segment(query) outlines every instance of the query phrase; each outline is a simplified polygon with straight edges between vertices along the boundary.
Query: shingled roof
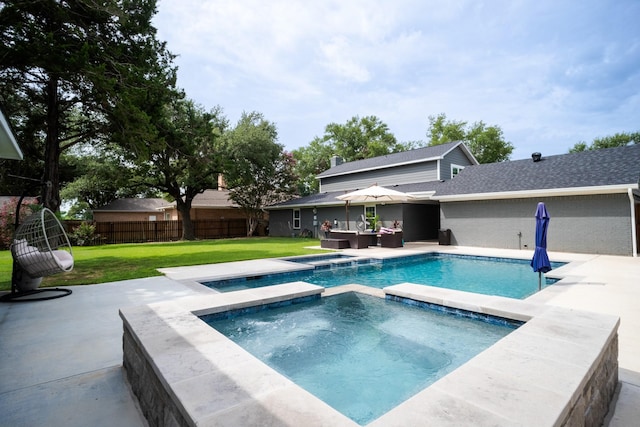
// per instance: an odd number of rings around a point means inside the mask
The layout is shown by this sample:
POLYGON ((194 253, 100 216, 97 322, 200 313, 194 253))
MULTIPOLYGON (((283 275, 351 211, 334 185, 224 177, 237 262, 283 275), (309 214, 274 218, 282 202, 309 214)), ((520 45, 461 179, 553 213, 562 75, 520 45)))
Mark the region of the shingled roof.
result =
POLYGON ((586 193, 596 191, 605 192, 604 187, 624 189, 625 187, 637 189, 640 177, 640 145, 629 146, 542 157, 540 161, 535 162, 531 159, 478 165, 467 167, 455 178, 444 183, 437 191, 435 199, 444 200, 460 197, 467 198, 471 195, 476 195, 480 198, 491 198, 504 197, 508 192, 512 198, 517 196, 519 191, 524 198, 524 194, 545 194, 576 193, 580 191, 586 193))
POLYGON ((349 174, 363 171, 393 167, 405 164, 430 161, 444 158, 445 155, 460 145, 469 159, 472 163, 477 164, 477 161, 462 142, 458 141, 445 144, 420 148, 392 154, 344 163, 331 168, 317 175, 318 178, 324 178, 333 176, 349 174))

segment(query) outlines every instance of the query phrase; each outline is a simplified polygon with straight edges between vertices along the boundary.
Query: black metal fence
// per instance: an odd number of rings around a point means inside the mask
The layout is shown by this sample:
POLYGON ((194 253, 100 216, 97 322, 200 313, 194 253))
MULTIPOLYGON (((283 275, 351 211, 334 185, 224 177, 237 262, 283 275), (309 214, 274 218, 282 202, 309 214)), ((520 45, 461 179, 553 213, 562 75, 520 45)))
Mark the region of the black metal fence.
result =
MULTIPOLYGON (((95 226, 94 238, 84 242, 85 245, 154 242, 163 242, 176 241, 182 239, 182 220, 170 220, 168 221, 134 221, 104 222, 82 221, 64 221, 65 228, 73 241, 73 234, 75 229, 85 222, 95 226)), ((193 220, 195 238, 200 239, 212 239, 236 237, 243 237, 247 235, 247 225, 245 219, 226 219, 222 220, 193 220)))

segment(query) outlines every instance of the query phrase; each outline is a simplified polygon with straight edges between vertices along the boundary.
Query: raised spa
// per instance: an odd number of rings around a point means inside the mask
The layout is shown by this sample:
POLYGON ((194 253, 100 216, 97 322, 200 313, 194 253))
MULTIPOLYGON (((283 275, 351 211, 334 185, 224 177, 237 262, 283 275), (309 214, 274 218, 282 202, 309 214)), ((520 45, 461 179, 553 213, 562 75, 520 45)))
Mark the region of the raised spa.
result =
POLYGON ((478 318, 440 311, 352 292, 348 292, 329 297, 271 307, 263 306, 252 311, 228 312, 205 316, 203 320, 261 360, 361 425, 365 425, 458 367, 505 336, 522 323, 495 318, 478 318))
MULTIPOLYGON (((356 285, 327 289, 306 283, 297 282, 235 292, 204 295, 144 306, 123 308, 121 312, 124 328, 124 369, 142 410, 151 426, 218 426, 259 425, 282 426, 359 426, 356 422, 262 361, 201 320, 202 316, 241 310, 254 311, 259 307, 312 297, 323 293, 332 295, 354 291, 401 300, 413 304, 431 304, 443 309, 526 322, 468 361, 428 386, 417 386, 406 399, 390 409, 381 409, 382 415, 366 425, 373 427, 423 425, 425 419, 433 426, 469 425, 524 426, 601 425, 617 384, 617 317, 573 310, 507 298, 475 294, 415 284, 402 284, 379 290, 356 285)), ((398 357, 422 359, 432 357, 440 364, 450 355, 422 353, 417 346, 408 346, 398 357)), ((399 372, 384 368, 391 377, 399 372)), ((281 353, 296 356, 293 351, 281 353)), ((334 384, 337 394, 341 386, 334 384)), ((419 333, 411 340, 420 340, 419 333)), ((404 362, 396 359, 397 366, 404 362)))

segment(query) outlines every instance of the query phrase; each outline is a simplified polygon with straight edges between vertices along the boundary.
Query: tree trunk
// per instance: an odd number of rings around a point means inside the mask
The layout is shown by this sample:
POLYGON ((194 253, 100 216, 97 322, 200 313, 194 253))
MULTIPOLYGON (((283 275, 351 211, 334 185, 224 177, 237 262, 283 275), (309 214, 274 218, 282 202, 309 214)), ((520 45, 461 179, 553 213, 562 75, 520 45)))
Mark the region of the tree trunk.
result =
POLYGON ((254 216, 250 214, 247 220, 248 224, 247 231, 247 237, 251 237, 255 231, 257 227, 258 223, 258 221, 254 216))
POLYGON ((54 212, 58 211, 60 206, 59 181, 59 167, 60 155, 58 113, 58 79, 54 76, 50 76, 47 85, 47 112, 46 135, 46 143, 44 159, 44 171, 42 177, 45 184, 42 191, 42 204, 54 212))
POLYGON ((179 197, 176 200, 176 208, 180 213, 182 220, 182 239, 190 241, 195 240, 195 235, 194 226, 190 216, 191 207, 192 201, 190 200, 182 201, 179 197))

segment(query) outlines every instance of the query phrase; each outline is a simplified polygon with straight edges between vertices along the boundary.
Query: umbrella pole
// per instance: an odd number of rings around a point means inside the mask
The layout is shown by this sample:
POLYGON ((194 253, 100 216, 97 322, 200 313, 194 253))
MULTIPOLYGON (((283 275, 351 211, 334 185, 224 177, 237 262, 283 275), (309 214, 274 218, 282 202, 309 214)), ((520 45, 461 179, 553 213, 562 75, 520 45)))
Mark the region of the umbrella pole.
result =
POLYGON ((539 270, 539 292, 541 289, 542 274, 539 270))
POLYGON ((346 203, 345 208, 346 206, 346 229, 349 230, 349 202, 347 199, 346 203))

